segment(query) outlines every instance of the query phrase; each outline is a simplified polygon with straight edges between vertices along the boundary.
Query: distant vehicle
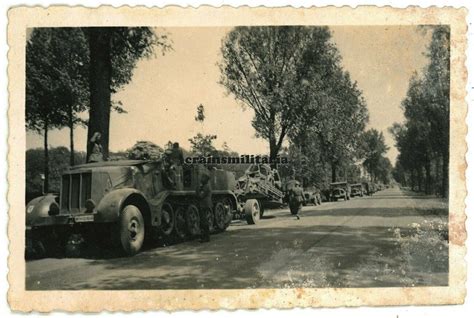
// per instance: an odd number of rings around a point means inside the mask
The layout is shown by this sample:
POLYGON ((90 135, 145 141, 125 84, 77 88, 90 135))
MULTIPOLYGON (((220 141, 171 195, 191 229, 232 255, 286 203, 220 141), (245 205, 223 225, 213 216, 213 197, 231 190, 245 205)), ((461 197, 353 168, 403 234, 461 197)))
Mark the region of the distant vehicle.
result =
POLYGON ((351 187, 351 191, 350 196, 353 197, 357 196, 362 197, 363 197, 363 187, 361 183, 356 183, 358 184, 352 184, 351 187))
POLYGON ((373 195, 373 194, 375 191, 374 184, 371 182, 363 182, 362 185, 363 185, 364 193, 369 196, 373 195))
POLYGON ((338 201, 339 199, 350 200, 350 193, 351 189, 349 184, 346 182, 336 182, 330 184, 330 201, 338 201))
MULTIPOLYGON (((34 199, 26 205, 26 227, 27 247, 47 253, 54 250, 68 250, 68 242, 87 242, 91 240, 99 244, 106 242, 110 245, 120 247, 125 255, 134 255, 140 251, 144 242, 160 238, 174 237, 182 240, 200 234, 198 199, 196 190, 203 174, 210 175, 213 205, 212 213, 208 214, 211 233, 223 231, 229 226, 233 214, 238 208, 237 199, 233 192, 235 185, 235 176, 229 171, 209 171, 206 167, 199 165, 175 167, 173 171, 168 170, 164 161, 124 160, 84 164, 72 167, 62 175, 60 196, 48 194, 34 199)), ((249 214, 254 210, 254 199, 245 207, 249 214)))

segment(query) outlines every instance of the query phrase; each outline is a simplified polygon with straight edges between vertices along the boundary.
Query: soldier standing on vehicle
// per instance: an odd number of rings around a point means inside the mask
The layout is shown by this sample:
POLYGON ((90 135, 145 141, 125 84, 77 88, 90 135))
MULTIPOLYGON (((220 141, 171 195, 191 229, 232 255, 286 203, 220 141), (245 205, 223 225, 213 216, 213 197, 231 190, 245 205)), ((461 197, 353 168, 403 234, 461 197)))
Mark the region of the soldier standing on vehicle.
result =
POLYGON ((92 143, 91 152, 88 162, 100 162, 104 161, 103 156, 103 152, 101 142, 101 135, 99 132, 95 132, 91 139, 90 140, 91 145, 92 143))
POLYGON ((197 190, 197 195, 199 199, 199 209, 200 221, 201 237, 200 242, 210 242, 209 224, 208 213, 211 213, 212 205, 212 195, 211 188, 209 182, 209 175, 205 174, 201 176, 200 183, 197 190))
POLYGON ((171 164, 175 166, 179 166, 183 165, 184 161, 184 157, 182 149, 180 147, 178 142, 174 142, 172 148, 170 152, 170 158, 171 164))
POLYGON ((304 196, 303 191, 299 183, 296 183, 292 189, 290 191, 290 200, 289 202, 291 213, 296 216, 296 219, 299 220, 300 218, 299 213, 301 212, 302 204, 304 200, 304 196))

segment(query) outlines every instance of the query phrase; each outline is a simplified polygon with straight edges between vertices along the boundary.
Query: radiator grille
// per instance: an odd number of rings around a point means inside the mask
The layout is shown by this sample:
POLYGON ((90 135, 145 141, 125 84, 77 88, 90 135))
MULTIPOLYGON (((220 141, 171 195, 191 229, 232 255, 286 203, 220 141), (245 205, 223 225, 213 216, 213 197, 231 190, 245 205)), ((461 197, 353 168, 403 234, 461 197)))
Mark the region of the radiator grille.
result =
POLYGON ((76 174, 71 174, 63 175, 62 179, 61 194, 61 210, 71 213, 78 213, 82 211, 85 207, 85 202, 91 198, 91 173, 78 173, 76 174))

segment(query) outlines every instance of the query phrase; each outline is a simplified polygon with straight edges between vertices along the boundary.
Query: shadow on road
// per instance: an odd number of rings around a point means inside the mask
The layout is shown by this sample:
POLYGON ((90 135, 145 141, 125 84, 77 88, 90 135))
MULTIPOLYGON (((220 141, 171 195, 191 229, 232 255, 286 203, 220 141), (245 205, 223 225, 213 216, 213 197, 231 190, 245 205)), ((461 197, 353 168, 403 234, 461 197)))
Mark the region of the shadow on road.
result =
MULTIPOLYGON (((404 248, 402 243, 394 237, 393 232, 384 227, 370 227, 354 228, 346 226, 326 226, 246 229, 223 233, 217 236, 208 244, 190 242, 176 246, 159 248, 143 252, 133 257, 86 261, 88 270, 112 273, 93 280, 87 280, 87 270, 83 273, 84 279, 67 283, 58 289, 189 289, 212 288, 230 289, 239 288, 328 287, 361 287, 422 286, 447 284, 448 262, 447 248, 443 247, 441 237, 434 246, 418 245, 404 248), (443 273, 441 281, 430 277, 434 273, 443 273), (294 273, 295 277, 291 278, 291 286, 287 282, 289 272, 294 273)), ((406 228, 401 230, 401 237, 409 238, 413 236, 412 229, 406 228)), ((37 289, 32 276, 30 283, 27 278, 27 289, 37 289)))

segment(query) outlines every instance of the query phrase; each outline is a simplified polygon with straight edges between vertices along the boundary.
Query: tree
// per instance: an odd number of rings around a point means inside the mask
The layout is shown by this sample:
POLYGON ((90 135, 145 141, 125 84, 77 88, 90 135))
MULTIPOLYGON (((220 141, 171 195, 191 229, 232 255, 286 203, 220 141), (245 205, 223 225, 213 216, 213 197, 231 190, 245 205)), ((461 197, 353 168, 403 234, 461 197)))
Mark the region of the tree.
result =
POLYGON ((401 104, 405 117, 405 124, 393 124, 392 133, 396 140, 396 145, 400 153, 398 157, 398 171, 407 172, 413 190, 416 184, 419 191, 423 189, 428 195, 434 190, 444 196, 448 195, 449 142, 449 111, 450 69, 449 60, 450 54, 449 50, 450 40, 449 28, 442 26, 432 27, 432 39, 427 52, 430 62, 421 75, 414 74, 410 82, 406 97, 401 104))
POLYGON ((329 29, 325 27, 308 27, 282 26, 280 27, 236 27, 227 35, 221 48, 223 59, 220 64, 221 76, 220 83, 241 102, 244 107, 249 107, 254 110, 255 114, 252 124, 256 131, 256 135, 265 139, 269 142, 270 154, 270 160, 275 159, 287 134, 296 127, 297 120, 306 114, 307 107, 311 104, 306 102, 309 93, 305 83, 309 82, 307 76, 323 78, 325 74, 316 72, 326 69, 315 67, 311 70, 318 75, 311 74, 307 69, 307 58, 314 53, 313 61, 321 60, 319 66, 331 65, 337 58, 334 50, 334 46, 331 42, 329 29))
MULTIPOLYGON (((70 164, 74 166, 74 138, 73 131, 76 124, 85 124, 76 115, 86 110, 88 105, 88 59, 86 41, 80 29, 74 28, 38 28, 33 31, 27 45, 27 94, 32 102, 38 95, 45 96, 48 110, 57 114, 54 127, 59 128, 63 126, 68 126, 70 130, 70 164), (33 84, 38 80, 49 84, 41 85, 33 84)), ((27 103, 27 113, 31 113, 37 110, 32 103, 27 103)))
POLYGON ((375 129, 370 129, 363 134, 362 144, 363 154, 364 159, 363 164, 369 174, 370 174, 372 181, 378 181, 382 179, 387 180, 386 171, 388 166, 384 156, 389 149, 385 143, 385 139, 382 132, 380 132, 375 129))
POLYGON ((192 154, 203 157, 215 155, 217 153, 217 149, 214 147, 213 142, 218 137, 215 135, 204 135, 200 133, 197 134, 197 135, 192 138, 188 139, 191 144, 191 150, 192 154))
POLYGON ((64 106, 61 102, 60 98, 65 89, 65 85, 61 82, 61 78, 65 77, 67 69, 64 69, 64 61, 56 61, 56 53, 65 45, 71 44, 72 42, 62 43, 55 38, 56 31, 52 29, 35 29, 26 45, 26 104, 25 111, 26 128, 41 134, 42 132, 44 139, 44 164, 43 171, 45 179, 44 186, 46 192, 49 191, 49 168, 48 135, 49 131, 55 128, 59 128, 64 125, 65 117, 64 106))
MULTIPOLYGON (((119 111, 123 111, 119 104, 112 104, 111 95, 130 82, 137 62, 140 58, 152 56, 155 48, 160 47, 163 53, 171 48, 166 35, 158 35, 151 29, 147 27, 90 27, 83 29, 87 37, 89 46, 90 72, 89 82, 90 92, 90 106, 88 136, 89 141, 95 132, 99 132, 103 135, 101 140, 104 154, 107 158, 109 151, 109 138, 110 116, 111 109, 114 108, 119 111)), ((88 142, 87 153, 89 157, 92 145, 88 142)))

